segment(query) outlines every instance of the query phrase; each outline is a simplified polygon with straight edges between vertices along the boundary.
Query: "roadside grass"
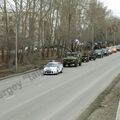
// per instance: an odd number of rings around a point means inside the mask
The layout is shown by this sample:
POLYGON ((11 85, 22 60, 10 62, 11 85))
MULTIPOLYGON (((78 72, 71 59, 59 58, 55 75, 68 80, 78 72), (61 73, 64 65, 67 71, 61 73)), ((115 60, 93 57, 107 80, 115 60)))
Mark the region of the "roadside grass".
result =
POLYGON ((2 64, 0 61, 0 78, 15 74, 21 73, 34 69, 43 69, 44 65, 50 60, 54 60, 53 59, 61 62, 61 59, 60 59, 55 56, 50 56, 49 58, 41 59, 38 55, 34 54, 36 55, 31 55, 23 59, 25 60, 23 64, 18 64, 18 68, 16 73, 15 67, 16 66, 11 63, 8 68, 3 62, 2 64))

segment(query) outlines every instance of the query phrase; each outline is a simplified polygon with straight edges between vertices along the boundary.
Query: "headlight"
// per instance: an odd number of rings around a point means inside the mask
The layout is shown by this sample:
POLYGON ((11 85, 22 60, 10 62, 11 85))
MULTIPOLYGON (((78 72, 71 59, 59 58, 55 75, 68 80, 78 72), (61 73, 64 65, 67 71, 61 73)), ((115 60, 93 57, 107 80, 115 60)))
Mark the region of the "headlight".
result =
POLYGON ((46 68, 44 68, 43 71, 46 71, 46 68))

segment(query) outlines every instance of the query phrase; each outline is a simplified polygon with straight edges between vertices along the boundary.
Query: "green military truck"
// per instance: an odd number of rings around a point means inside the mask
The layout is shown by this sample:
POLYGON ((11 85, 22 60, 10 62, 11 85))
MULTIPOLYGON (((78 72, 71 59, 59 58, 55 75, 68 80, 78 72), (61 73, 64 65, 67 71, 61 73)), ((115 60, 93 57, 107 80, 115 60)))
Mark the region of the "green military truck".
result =
POLYGON ((67 52, 64 54, 63 61, 63 66, 66 67, 64 66, 69 66, 74 65, 76 68, 79 64, 80 67, 82 63, 82 56, 80 52, 67 52))

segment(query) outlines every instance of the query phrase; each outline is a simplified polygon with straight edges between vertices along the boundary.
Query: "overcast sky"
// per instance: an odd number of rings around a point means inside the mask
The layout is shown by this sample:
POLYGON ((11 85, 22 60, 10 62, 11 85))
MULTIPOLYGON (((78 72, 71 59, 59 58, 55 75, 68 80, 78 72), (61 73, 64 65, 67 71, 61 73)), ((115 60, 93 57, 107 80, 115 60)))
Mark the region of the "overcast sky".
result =
POLYGON ((106 7, 107 5, 108 9, 111 9, 114 14, 118 16, 120 16, 120 0, 99 0, 104 3, 106 7))
MULTIPOLYGON (((120 17, 120 0, 98 0, 104 3, 104 5, 108 7, 108 9, 111 9, 114 14, 115 15, 120 17)), ((10 0, 8 1, 12 1, 14 0, 10 0)), ((0 1, 1 1, 2 0, 0 0, 0 1)))

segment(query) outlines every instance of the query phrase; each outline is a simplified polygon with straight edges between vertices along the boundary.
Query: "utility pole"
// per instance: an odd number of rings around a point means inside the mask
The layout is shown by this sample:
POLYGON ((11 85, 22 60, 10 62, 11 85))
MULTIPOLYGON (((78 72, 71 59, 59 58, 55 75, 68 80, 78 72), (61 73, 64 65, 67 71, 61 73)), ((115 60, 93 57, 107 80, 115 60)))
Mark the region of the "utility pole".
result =
POLYGON ((15 2, 16 6, 16 33, 15 46, 15 70, 17 73, 18 65, 18 5, 17 1, 15 2))
POLYGON ((113 34, 114 38, 114 46, 116 42, 116 34, 114 30, 114 36, 113 34))
POLYGON ((106 33, 105 38, 107 42, 108 39, 108 33, 106 28, 106 33))
POLYGON ((94 34, 95 30, 94 25, 94 21, 92 24, 92 49, 93 51, 94 41, 94 34))
MULTIPOLYGON (((69 42, 71 37, 70 33, 71 35, 71 7, 70 9, 71 5, 71 0, 68 0, 68 6, 69 4, 68 8, 69 6, 68 10, 69 8, 68 17, 68 45, 65 46, 70 47, 68 46, 70 42, 69 42)), ((72 45, 72 42, 71 43, 72 45)))

